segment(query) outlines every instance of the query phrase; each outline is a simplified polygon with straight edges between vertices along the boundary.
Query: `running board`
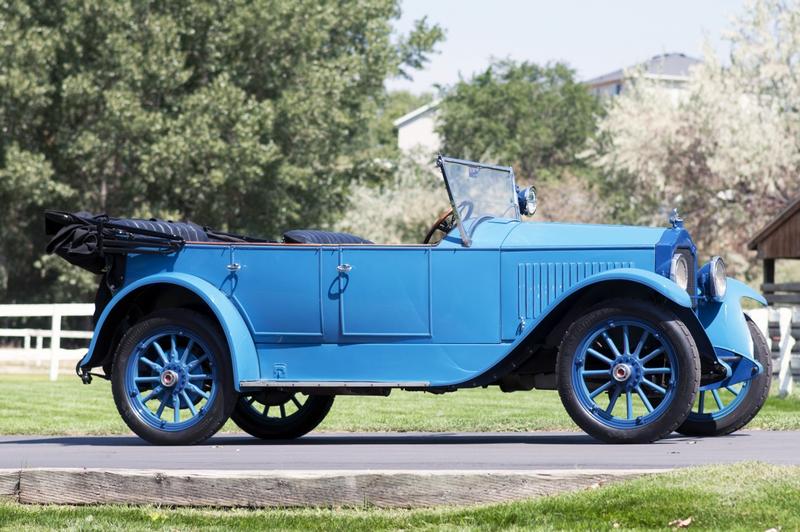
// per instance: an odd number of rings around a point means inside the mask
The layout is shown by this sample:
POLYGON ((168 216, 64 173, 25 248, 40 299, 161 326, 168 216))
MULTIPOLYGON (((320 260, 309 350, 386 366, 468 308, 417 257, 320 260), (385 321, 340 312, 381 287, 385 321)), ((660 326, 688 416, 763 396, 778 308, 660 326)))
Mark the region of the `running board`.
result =
POLYGON ((262 388, 426 388, 430 386, 430 383, 426 381, 401 381, 393 382, 371 381, 302 381, 280 380, 249 380, 240 382, 240 389, 262 388))

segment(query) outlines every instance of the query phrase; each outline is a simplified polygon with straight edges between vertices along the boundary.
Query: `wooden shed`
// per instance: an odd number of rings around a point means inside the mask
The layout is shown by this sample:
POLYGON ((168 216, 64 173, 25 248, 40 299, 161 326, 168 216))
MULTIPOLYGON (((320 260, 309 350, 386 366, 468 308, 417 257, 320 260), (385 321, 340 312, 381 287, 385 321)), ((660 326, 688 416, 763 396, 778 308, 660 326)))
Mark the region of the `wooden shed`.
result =
POLYGON ((748 243, 748 249, 757 251, 757 258, 763 261, 763 282, 762 289, 769 304, 781 304, 800 305, 800 282, 775 283, 775 261, 779 259, 800 259, 800 196, 793 201, 769 223, 752 237, 748 243))

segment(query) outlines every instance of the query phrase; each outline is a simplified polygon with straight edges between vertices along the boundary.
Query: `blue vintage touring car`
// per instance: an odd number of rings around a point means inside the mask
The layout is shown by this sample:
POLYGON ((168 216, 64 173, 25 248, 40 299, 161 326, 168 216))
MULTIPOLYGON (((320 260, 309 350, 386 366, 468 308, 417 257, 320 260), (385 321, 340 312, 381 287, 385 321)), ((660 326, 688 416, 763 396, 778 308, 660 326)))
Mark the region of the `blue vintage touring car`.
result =
POLYGON ((337 394, 388 395, 393 388, 440 393, 481 386, 498 386, 506 392, 556 388, 569 415, 587 433, 605 442, 651 442, 676 431, 694 435, 724 435, 745 426, 763 406, 770 384, 770 359, 763 336, 742 311, 742 297, 765 303, 760 295, 726 275, 724 261, 717 256, 698 268, 697 250, 676 214, 667 228, 521 222, 520 214, 534 214, 535 190, 517 190, 511 168, 440 157, 438 161, 452 209, 438 219, 420 245, 381 245, 347 234, 305 230, 287 232, 280 243, 217 232, 189 223, 123 219, 48 211, 47 231, 54 236, 48 250, 101 275, 93 340, 77 371, 87 383, 98 366, 111 381, 116 406, 129 428, 148 441, 161 444, 193 444, 211 437, 230 417, 249 434, 266 439, 299 437, 316 427, 327 414, 337 394))

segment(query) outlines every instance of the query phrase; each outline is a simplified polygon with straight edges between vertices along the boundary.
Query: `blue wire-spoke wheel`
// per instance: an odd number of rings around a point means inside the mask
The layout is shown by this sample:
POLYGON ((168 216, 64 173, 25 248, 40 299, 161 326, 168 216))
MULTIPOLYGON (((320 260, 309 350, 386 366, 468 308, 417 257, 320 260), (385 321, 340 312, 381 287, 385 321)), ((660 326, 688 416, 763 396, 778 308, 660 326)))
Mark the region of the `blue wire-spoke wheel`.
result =
POLYGON ((701 388, 688 419, 696 421, 718 420, 728 415, 736 410, 747 395, 747 391, 750 385, 750 380, 716 389, 707 389, 701 388))
POLYGON ((613 428, 622 429, 642 426, 659 417, 670 403, 673 397, 678 365, 673 348, 654 327, 640 320, 630 319, 609 319, 597 325, 584 340, 575 356, 572 373, 574 389, 579 400, 584 408, 601 423, 613 428))
POLYGON ((225 340, 215 323, 204 315, 185 309, 167 309, 154 312, 130 327, 117 346, 112 367, 112 390, 116 406, 121 416, 130 429, 145 440, 156 444, 179 445, 199 443, 212 436, 223 426, 236 403, 230 359, 225 340))
POLYGON ((132 356, 127 360, 126 383, 131 405, 143 421, 154 428, 165 431, 182 431, 198 423, 208 412, 218 395, 217 377, 218 355, 211 350, 202 339, 192 332, 172 327, 168 327, 153 334, 138 344, 132 356))
MULTIPOLYGON (((764 368, 762 372, 745 381, 728 385, 712 384, 701 387, 688 418, 677 430, 683 434, 691 436, 718 436, 733 433, 748 424, 758 413, 763 406, 768 396, 771 382, 772 368, 771 355, 766 340, 761 332, 748 316, 744 316, 753 342, 755 360, 764 368)), ((736 362, 736 356, 726 361, 732 364, 736 362)))
POLYGON ((308 395, 304 393, 284 390, 268 389, 241 394, 231 417, 238 426, 251 435, 263 439, 291 439, 301 436, 314 429, 326 416, 334 401, 334 395, 308 395))
POLYGON ((577 425, 593 437, 609 443, 648 443, 665 437, 686 420, 699 387, 700 371, 699 353, 689 330, 670 308, 655 302, 636 299, 616 299, 597 304, 568 327, 560 346, 556 370, 559 395, 565 408, 577 425))

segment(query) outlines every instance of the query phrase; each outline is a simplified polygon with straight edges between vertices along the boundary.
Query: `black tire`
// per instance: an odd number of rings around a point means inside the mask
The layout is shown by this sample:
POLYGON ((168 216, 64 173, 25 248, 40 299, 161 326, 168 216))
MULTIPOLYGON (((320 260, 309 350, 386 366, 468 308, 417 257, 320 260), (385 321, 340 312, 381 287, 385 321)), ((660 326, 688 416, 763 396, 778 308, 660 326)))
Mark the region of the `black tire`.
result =
POLYGON ((122 418, 131 430, 146 441, 160 445, 190 445, 199 443, 213 436, 226 422, 236 402, 236 394, 233 384, 230 356, 226 343, 219 333, 217 325, 201 314, 183 309, 167 309, 154 312, 131 327, 125 334, 119 344, 114 356, 112 372, 112 392, 116 406, 122 418), (130 387, 126 374, 129 360, 136 351, 140 343, 162 331, 176 328, 191 334, 200 339, 209 349, 215 362, 216 377, 213 382, 213 386, 217 386, 217 392, 210 404, 205 405, 201 418, 193 425, 183 430, 161 430, 146 422, 141 411, 137 410, 130 387))
POLYGON ((745 315, 749 331, 753 340, 755 358, 764 368, 763 372, 750 380, 743 399, 730 413, 716 420, 709 414, 702 416, 693 412, 677 430, 679 433, 689 436, 718 436, 730 434, 744 427, 756 416, 763 406, 769 394, 772 377, 772 359, 766 339, 753 321, 745 315))
POLYGON ((667 307, 657 303, 631 299, 616 299, 596 305, 569 326, 560 345, 556 371, 559 394, 565 408, 575 423, 592 437, 607 443, 649 443, 667 436, 683 423, 690 411, 699 387, 700 377, 700 358, 694 339, 685 324, 667 307), (677 365, 675 373, 678 377, 677 383, 670 382, 668 386, 671 399, 663 406, 657 406, 648 422, 640 425, 638 419, 625 428, 611 427, 599 409, 589 409, 577 395, 573 375, 573 367, 583 367, 576 353, 603 324, 622 323, 626 320, 634 320, 645 325, 658 333, 658 342, 665 342, 673 351, 677 365))
POLYGON ((281 391, 260 391, 240 395, 233 412, 231 418, 242 430, 255 437, 266 440, 283 439, 293 439, 304 435, 316 428, 324 419, 332 407, 335 395, 310 395, 297 397, 301 394, 281 391), (269 416, 270 412, 274 413, 278 411, 278 416, 269 416), (288 407, 294 411, 287 411, 288 407))

